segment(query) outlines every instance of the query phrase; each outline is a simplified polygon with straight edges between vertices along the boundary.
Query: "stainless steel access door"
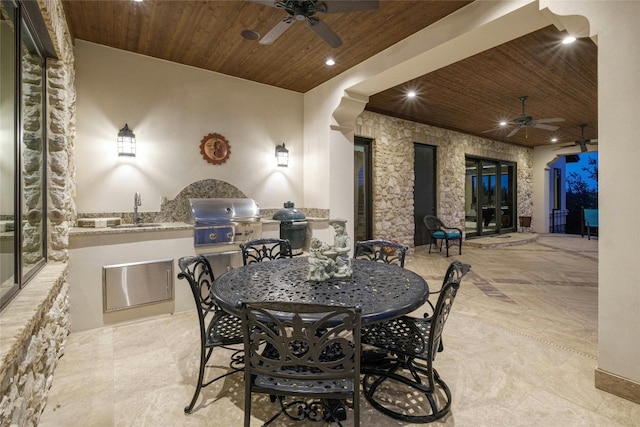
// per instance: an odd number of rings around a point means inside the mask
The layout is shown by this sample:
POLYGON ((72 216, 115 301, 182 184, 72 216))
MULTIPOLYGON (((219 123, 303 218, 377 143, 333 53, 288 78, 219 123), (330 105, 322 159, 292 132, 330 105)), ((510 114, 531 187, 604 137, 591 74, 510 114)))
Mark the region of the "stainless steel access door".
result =
POLYGON ((172 300, 174 287, 173 278, 173 259, 103 266, 103 312, 109 312, 144 305, 165 301, 172 300))

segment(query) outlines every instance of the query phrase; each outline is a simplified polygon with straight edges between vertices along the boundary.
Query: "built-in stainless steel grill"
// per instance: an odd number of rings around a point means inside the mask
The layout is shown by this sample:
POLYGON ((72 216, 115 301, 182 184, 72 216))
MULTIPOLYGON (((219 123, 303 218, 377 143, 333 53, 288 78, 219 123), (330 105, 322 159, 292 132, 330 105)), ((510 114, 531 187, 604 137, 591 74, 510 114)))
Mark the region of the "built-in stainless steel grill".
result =
POLYGON ((260 211, 255 201, 248 198, 211 198, 207 199, 189 199, 190 207, 187 217, 187 221, 194 225, 194 246, 196 254, 205 254, 210 261, 216 277, 228 270, 242 265, 242 259, 239 244, 255 238, 260 238, 262 234, 262 229, 260 211))
POLYGON ((244 198, 226 199, 189 199, 190 205, 190 211, 187 220, 194 225, 194 247, 208 247, 219 245, 238 244, 254 238, 260 237, 261 233, 260 212, 258 206, 252 199, 244 198))

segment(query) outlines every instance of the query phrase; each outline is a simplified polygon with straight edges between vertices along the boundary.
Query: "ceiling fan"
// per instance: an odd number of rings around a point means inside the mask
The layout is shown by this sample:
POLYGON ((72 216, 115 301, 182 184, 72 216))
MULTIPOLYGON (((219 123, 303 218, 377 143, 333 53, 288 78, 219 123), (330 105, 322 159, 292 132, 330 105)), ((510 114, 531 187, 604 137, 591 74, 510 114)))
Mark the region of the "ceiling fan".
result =
POLYGON ((597 139, 593 139, 585 138, 584 133, 584 128, 588 125, 584 124, 580 125, 581 130, 581 134, 580 138, 576 139, 572 144, 568 144, 557 148, 558 149, 566 148, 575 145, 579 146, 582 152, 588 151, 587 145, 597 145, 598 141, 597 139))
POLYGON ((532 127, 550 131, 556 131, 560 127, 553 125, 549 125, 546 123, 563 122, 564 118, 558 118, 536 119, 532 116, 525 114, 525 103, 529 96, 520 96, 520 100, 522 104, 522 112, 521 116, 515 118, 506 123, 508 125, 516 127, 506 136, 510 137, 514 135, 522 128, 532 127))
POLYGON ((260 44, 267 45, 271 44, 291 26, 297 21, 307 21, 308 26, 321 38, 334 49, 342 45, 342 40, 338 35, 315 15, 317 13, 332 13, 358 11, 373 10, 377 9, 379 5, 379 0, 361 0, 357 1, 339 0, 327 0, 323 1, 315 0, 284 0, 280 1, 254 0, 250 0, 253 2, 271 6, 276 8, 285 10, 289 15, 282 20, 266 34, 259 42, 260 44))

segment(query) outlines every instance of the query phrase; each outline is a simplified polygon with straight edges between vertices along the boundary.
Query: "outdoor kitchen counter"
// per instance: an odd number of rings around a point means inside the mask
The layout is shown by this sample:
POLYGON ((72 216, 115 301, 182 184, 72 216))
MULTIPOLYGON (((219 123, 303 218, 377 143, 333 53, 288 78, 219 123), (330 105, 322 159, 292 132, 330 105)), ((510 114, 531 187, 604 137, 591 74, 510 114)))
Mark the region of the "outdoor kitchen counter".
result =
POLYGON ((134 227, 126 228, 108 227, 100 228, 78 227, 72 227, 69 231, 69 236, 86 236, 97 235, 120 234, 147 233, 167 231, 188 230, 193 230, 193 225, 182 222, 168 222, 166 223, 158 223, 160 226, 144 227, 134 227))
MULTIPOLYGON (((145 233, 172 230, 191 230, 194 228, 193 224, 189 224, 184 222, 166 222, 154 227, 132 227, 128 228, 106 227, 101 228, 81 227, 70 227, 69 236, 84 236, 95 235, 116 234, 145 233)), ((279 225, 280 221, 276 220, 262 218, 261 221, 263 224, 267 224, 271 223, 279 225)), ((306 221, 313 222, 319 222, 328 221, 328 218, 306 218, 306 221)))
MULTIPOLYGON (((329 220, 329 218, 319 217, 305 217, 304 221, 311 222, 325 222, 329 220)), ((263 218, 262 217, 261 222, 264 224, 270 224, 268 223, 278 224, 283 221, 278 220, 263 218)))

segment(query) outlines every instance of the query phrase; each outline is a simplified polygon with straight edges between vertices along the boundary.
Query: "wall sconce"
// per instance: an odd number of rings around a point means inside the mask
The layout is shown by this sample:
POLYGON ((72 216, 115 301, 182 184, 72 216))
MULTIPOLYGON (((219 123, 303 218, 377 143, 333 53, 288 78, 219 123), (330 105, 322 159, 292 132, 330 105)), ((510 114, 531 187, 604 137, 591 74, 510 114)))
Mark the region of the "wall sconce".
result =
POLYGON ((283 143, 280 145, 276 145, 275 151, 275 155, 277 160, 277 166, 280 167, 288 167, 289 157, 289 150, 285 148, 285 144, 283 143))
POLYGON ((117 146, 118 156, 127 156, 136 157, 136 142, 135 135, 132 130, 128 126, 128 124, 125 124, 125 127, 121 129, 118 133, 117 142, 117 146))

